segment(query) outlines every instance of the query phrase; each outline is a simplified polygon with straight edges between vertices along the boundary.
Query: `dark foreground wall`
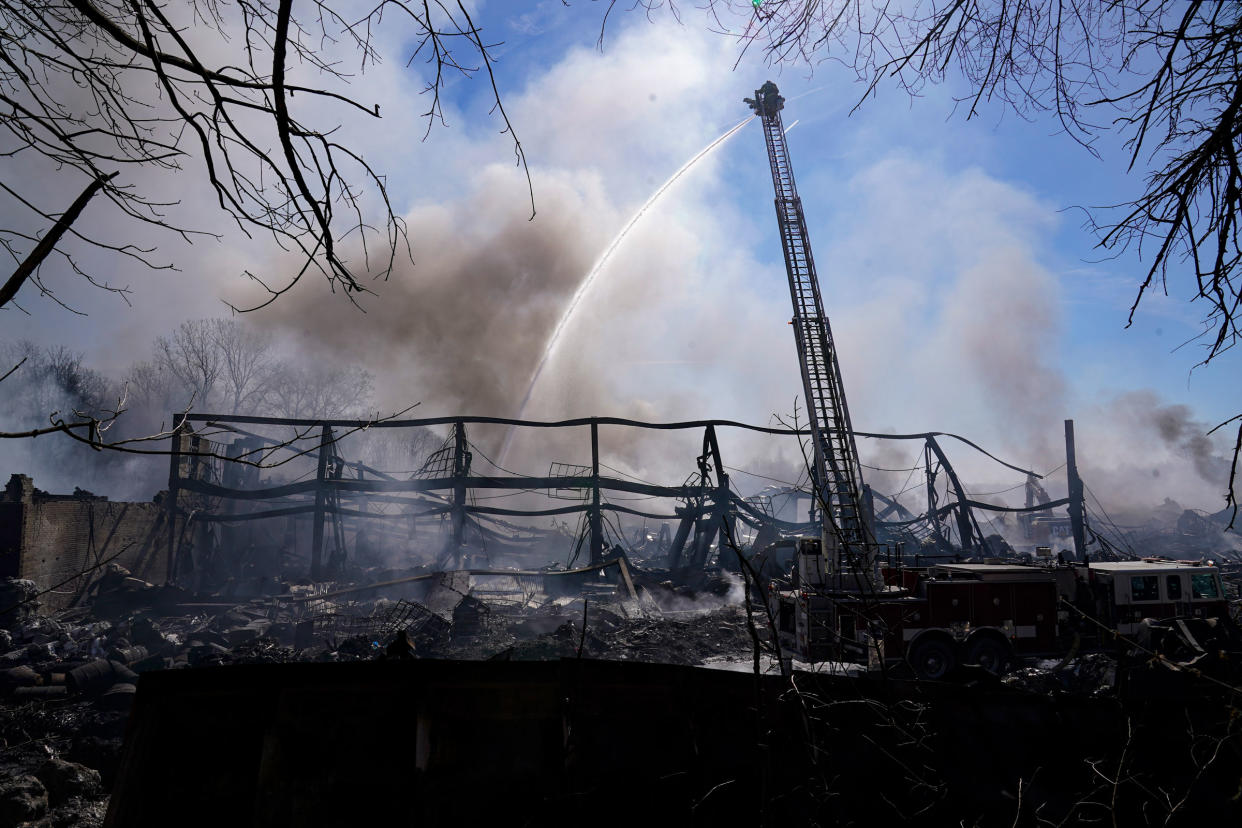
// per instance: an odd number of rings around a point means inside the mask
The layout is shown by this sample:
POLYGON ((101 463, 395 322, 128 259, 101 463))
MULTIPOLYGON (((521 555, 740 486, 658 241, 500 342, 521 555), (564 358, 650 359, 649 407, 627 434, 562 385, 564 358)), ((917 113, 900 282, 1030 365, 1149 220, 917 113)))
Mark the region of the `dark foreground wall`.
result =
POLYGON ((583 824, 689 816, 697 802, 701 816, 724 820, 738 813, 756 813, 761 791, 753 778, 760 766, 781 767, 756 740, 755 681, 751 676, 664 665, 580 661, 519 663, 419 661, 241 666, 143 675, 107 822, 109 826, 583 824), (726 779, 741 781, 707 794, 726 779))
POLYGON ((1122 825, 1188 824, 1207 816, 1237 825, 1240 757, 1236 718, 1222 701, 1121 703, 1113 700, 799 676, 794 689, 777 678, 667 665, 570 660, 558 662, 441 662, 257 665, 143 674, 106 826, 226 825, 714 825, 893 824, 1035 825, 1037 820, 1110 823, 1114 808, 1122 825))

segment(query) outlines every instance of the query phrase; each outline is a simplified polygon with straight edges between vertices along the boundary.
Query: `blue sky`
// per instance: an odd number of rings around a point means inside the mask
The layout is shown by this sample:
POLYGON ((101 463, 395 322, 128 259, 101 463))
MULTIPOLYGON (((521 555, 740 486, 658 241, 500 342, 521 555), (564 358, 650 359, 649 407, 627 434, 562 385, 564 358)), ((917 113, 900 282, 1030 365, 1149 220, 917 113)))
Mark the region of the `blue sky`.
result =
MULTIPOLYGON (((410 223, 416 265, 378 288, 365 317, 338 303, 321 283, 304 285, 282 306, 255 316, 319 358, 363 363, 377 375, 382 403, 396 407, 421 399, 424 413, 512 414, 550 327, 579 278, 651 192, 693 154, 749 113, 741 99, 770 77, 786 96, 790 147, 856 427, 871 430, 958 430, 1018 462, 1045 469, 1059 464, 1061 420, 1078 418, 1082 454, 1101 484, 1158 502, 1163 491, 1214 509, 1222 485, 1194 471, 1176 441, 1164 441, 1137 410, 1186 406, 1186 419, 1211 425, 1242 410, 1235 358, 1191 373, 1196 347, 1175 348, 1199 332, 1197 309, 1178 297, 1150 296, 1128 330, 1125 317, 1145 267, 1132 253, 1103 261, 1074 206, 1118 202, 1139 192, 1141 171, 1127 175, 1117 140, 1105 135, 1095 159, 1044 118, 1026 121, 993 105, 969 122, 951 112, 955 88, 929 87, 918 100, 888 86, 850 115, 862 89, 839 65, 767 67, 756 48, 738 62, 737 44, 708 30, 702 12, 686 7, 680 19, 615 10, 598 50, 602 3, 534 3, 479 3, 475 19, 495 49, 501 93, 530 163, 538 215, 529 223, 526 189, 481 77, 451 79, 443 91, 447 126, 436 125, 424 142, 422 65, 405 66, 399 34, 386 34, 393 57, 352 90, 361 98, 382 100, 384 121, 343 127, 389 175, 389 190, 410 223), (1156 466, 1163 469, 1159 493, 1145 483, 1156 466)), ((589 295, 531 406, 532 416, 615 414, 657 418, 726 417, 761 422, 789 413, 800 390, 763 138, 753 122, 690 172, 638 224, 589 295)), ((223 242, 197 244, 174 274, 118 273, 134 288, 134 308, 61 280, 62 291, 91 312, 84 320, 43 301, 28 301, 29 318, 8 314, 6 335, 80 347, 108 370, 120 371, 181 319, 226 314, 222 300, 248 296, 242 268, 280 270, 280 254, 227 233, 223 242)), ((977 480, 1009 479, 963 458, 977 480)), ((655 462, 633 453, 622 459, 638 472, 655 462)))

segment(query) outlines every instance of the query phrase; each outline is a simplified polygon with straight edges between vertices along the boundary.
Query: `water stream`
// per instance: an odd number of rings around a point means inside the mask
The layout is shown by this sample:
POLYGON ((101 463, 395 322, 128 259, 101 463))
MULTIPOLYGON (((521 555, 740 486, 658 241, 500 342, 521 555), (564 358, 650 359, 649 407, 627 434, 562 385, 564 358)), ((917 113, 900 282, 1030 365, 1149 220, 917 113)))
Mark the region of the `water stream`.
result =
MULTIPOLYGON (((545 368, 554 354, 577 308, 583 300, 613 254, 636 224, 673 184, 699 161, 753 120, 754 115, 732 127, 697 153, 661 184, 616 235, 581 281, 547 340, 543 353, 532 374, 516 416, 518 420, 523 417, 545 368)), ((509 426, 498 459, 500 466, 505 463, 517 426, 509 426)))

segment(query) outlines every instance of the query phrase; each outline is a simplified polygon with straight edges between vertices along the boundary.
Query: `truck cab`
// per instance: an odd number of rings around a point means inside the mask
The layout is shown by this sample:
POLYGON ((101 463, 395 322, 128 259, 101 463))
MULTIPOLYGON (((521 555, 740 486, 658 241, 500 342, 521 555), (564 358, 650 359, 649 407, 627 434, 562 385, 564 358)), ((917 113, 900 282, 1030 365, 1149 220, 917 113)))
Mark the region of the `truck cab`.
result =
POLYGON ((1124 635, 1136 634, 1144 618, 1165 619, 1177 617, 1190 618, 1225 617, 1228 613, 1228 602, 1218 567, 1198 563, 1149 558, 1140 561, 1103 562, 1074 567, 1077 587, 1074 599, 1079 608, 1124 635))

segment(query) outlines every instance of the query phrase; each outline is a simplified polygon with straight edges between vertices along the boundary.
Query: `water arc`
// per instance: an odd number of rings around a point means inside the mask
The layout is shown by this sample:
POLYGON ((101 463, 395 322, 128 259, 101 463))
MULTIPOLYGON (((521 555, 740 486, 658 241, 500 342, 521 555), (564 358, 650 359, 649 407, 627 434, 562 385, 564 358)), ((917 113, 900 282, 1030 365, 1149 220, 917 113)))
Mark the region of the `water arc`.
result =
MULTIPOLYGON (((544 350, 532 374, 516 415, 517 420, 522 418, 543 373, 576 310, 612 255, 635 225, 672 185, 699 161, 753 120, 752 116, 732 127, 711 142, 691 158, 658 187, 622 228, 596 260, 591 269, 582 279, 546 342, 544 350)), ((498 462, 503 465, 506 460, 517 426, 509 426, 498 457, 498 462)))

